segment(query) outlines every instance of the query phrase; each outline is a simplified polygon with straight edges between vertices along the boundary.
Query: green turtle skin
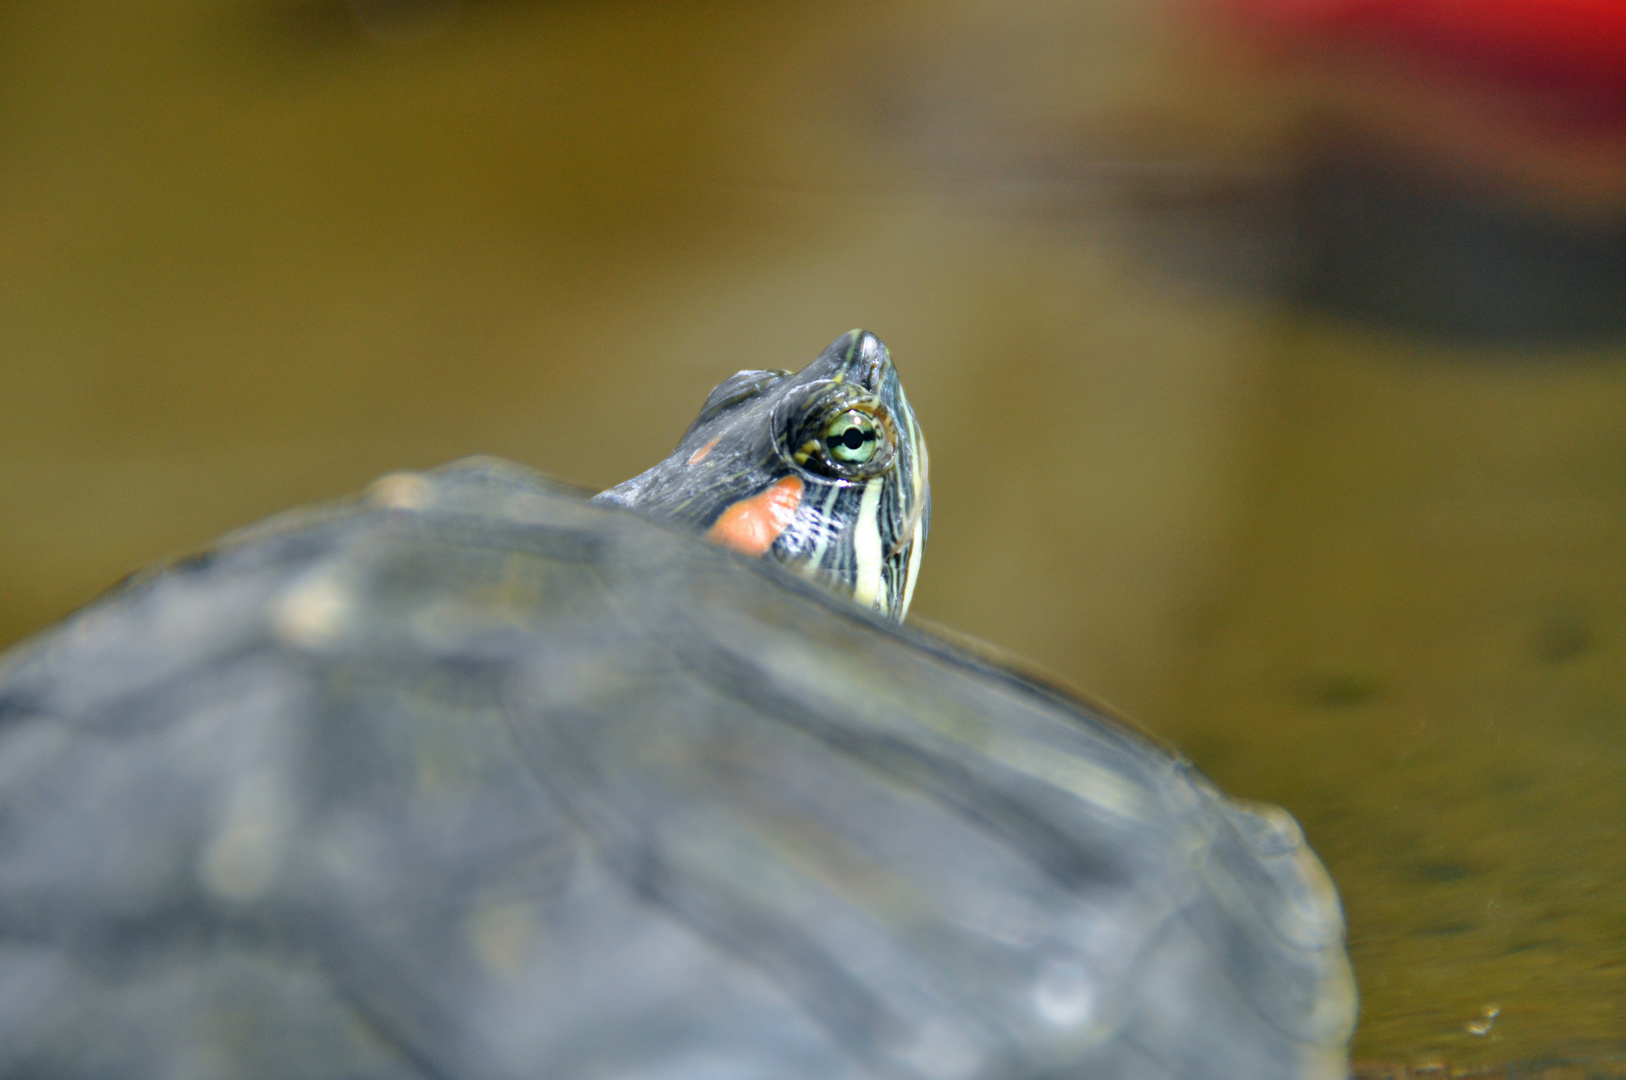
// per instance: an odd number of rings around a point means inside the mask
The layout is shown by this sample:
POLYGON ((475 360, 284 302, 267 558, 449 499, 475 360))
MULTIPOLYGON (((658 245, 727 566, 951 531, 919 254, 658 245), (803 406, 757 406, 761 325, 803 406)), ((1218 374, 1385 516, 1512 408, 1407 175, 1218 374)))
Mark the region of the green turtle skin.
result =
POLYGON ((1343 1077, 1355 1006, 1338 898, 1286 813, 1229 802, 1185 762, 1059 694, 826 592, 791 568, 738 554, 502 462, 472 459, 428 474, 390 476, 355 501, 282 516, 123 586, 0 661, 0 1076, 72 1078, 548 1078, 552 1080, 1007 1080, 1044 1077, 1265 1080, 1343 1077))

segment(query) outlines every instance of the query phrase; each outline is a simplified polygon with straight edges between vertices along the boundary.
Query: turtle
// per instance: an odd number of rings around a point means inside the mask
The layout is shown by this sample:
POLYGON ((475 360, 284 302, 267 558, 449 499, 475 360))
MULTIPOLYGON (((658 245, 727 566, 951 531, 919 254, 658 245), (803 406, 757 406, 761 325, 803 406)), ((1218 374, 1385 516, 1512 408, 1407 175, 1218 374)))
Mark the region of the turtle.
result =
POLYGON ((850 332, 800 372, 745 371, 718 385, 669 460, 599 496, 488 457, 383 478, 358 497, 280 515, 129 580, 0 660, 0 1077, 980 1080, 1066 1077, 1261 1080, 1344 1077, 1356 1001, 1336 890, 1290 814, 1226 798, 1186 760, 1072 694, 904 621, 930 523, 925 444, 886 348, 871 333, 850 332))

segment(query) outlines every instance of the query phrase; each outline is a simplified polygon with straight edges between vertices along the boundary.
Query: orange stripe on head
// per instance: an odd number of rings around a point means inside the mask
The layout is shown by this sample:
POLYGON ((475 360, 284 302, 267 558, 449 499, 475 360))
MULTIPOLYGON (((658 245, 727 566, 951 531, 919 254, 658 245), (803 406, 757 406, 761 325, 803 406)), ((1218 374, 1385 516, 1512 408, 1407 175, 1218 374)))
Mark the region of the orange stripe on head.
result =
POLYGON ((726 508, 706 535, 709 540, 752 556, 760 556, 766 552, 794 518, 803 493, 803 482, 797 476, 789 476, 778 481, 756 495, 739 501, 726 508))
POLYGON ((688 460, 688 465, 693 465, 698 463, 704 459, 719 442, 722 436, 720 435, 715 437, 694 452, 688 460))

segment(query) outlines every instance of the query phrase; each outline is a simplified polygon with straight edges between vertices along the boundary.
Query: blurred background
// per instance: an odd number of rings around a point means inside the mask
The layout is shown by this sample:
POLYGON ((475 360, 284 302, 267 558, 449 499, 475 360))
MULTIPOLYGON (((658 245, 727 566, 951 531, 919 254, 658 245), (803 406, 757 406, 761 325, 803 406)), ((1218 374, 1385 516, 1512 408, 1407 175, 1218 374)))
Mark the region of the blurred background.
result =
POLYGON ((890 345, 932 447, 935 518, 916 613, 990 642, 1119 707, 1188 754, 1232 794, 1282 803, 1298 816, 1342 889, 1363 1002, 1356 1060, 1445 1071, 1510 1063, 1610 1076, 1626 1062, 1626 10, 1612 0, 1004 0, 684 3, 677 0, 63 0, 0 4, 0 645, 42 628, 137 567, 285 507, 354 491, 379 474, 489 452, 595 488, 635 474, 669 452, 711 385, 740 367, 799 367, 850 326, 872 328, 890 345))

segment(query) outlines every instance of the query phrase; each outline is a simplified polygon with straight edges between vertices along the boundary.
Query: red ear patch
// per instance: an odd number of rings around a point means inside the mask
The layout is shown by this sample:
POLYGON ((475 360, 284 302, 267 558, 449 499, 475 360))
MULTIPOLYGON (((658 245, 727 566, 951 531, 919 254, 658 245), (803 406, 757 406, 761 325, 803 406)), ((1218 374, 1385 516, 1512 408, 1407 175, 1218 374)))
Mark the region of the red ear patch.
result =
POLYGON ((778 481, 756 495, 739 501, 726 508, 706 534, 708 539, 751 556, 760 556, 766 552, 794 518, 805 487, 799 477, 789 476, 778 481))

